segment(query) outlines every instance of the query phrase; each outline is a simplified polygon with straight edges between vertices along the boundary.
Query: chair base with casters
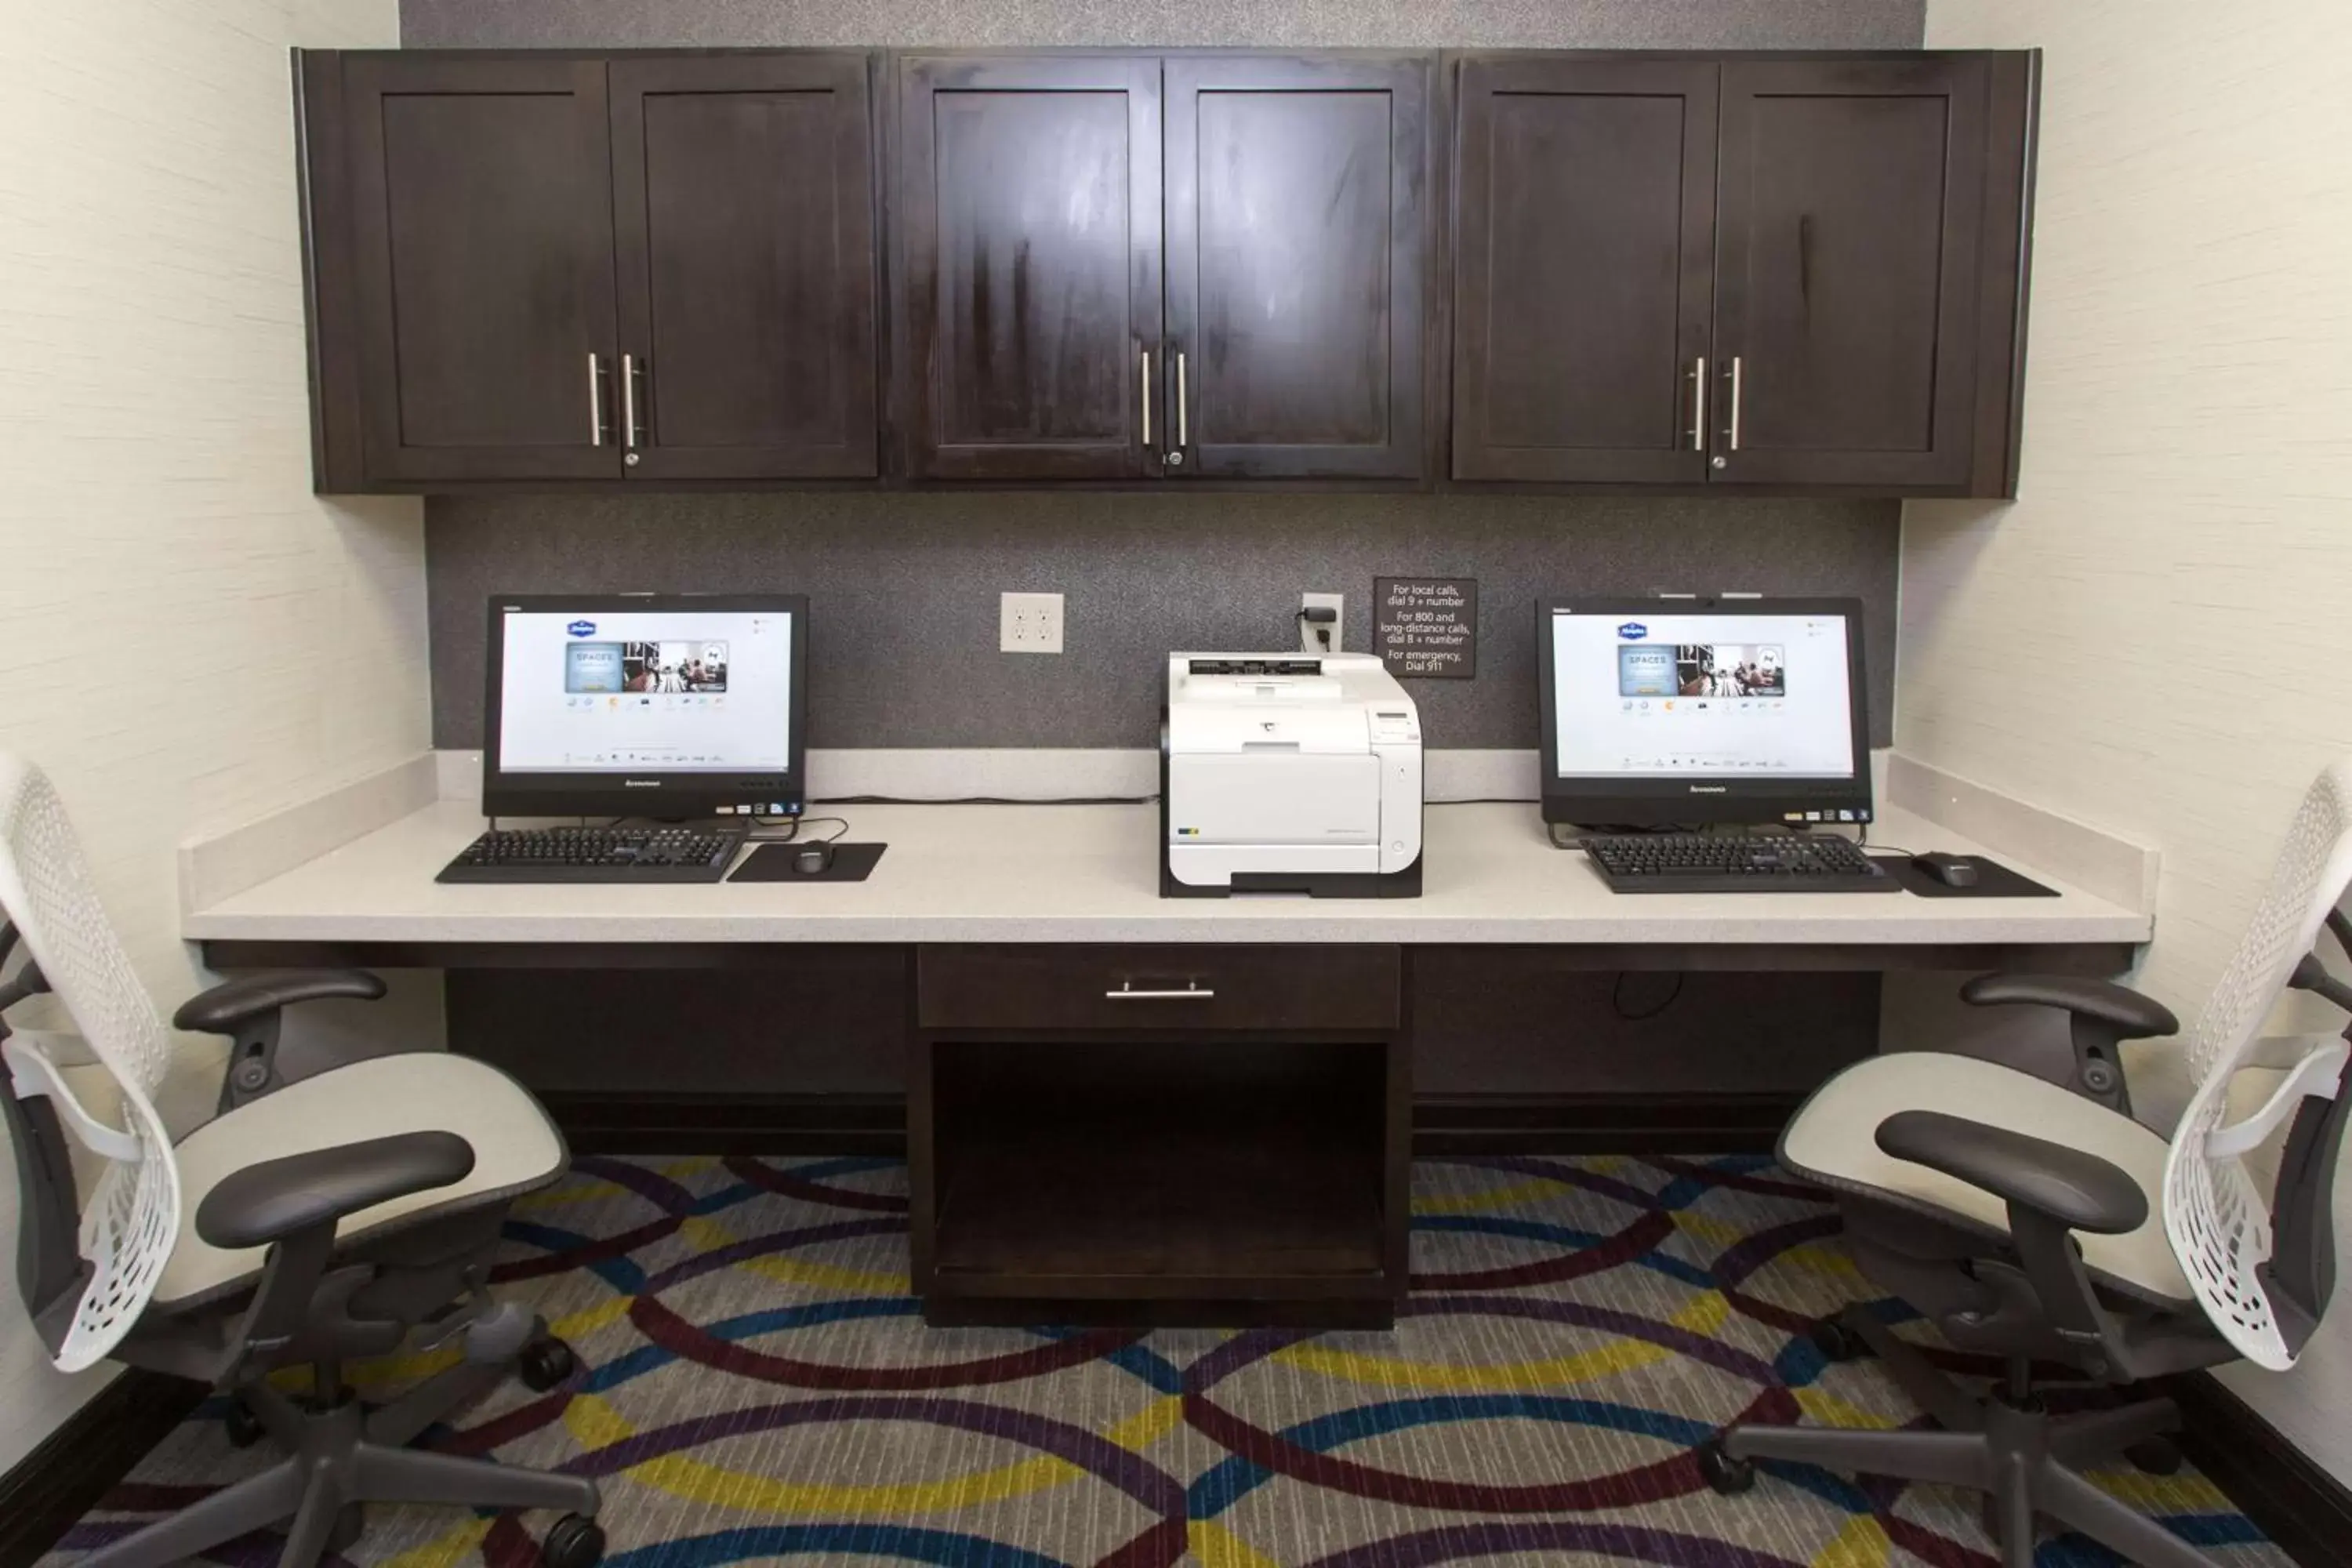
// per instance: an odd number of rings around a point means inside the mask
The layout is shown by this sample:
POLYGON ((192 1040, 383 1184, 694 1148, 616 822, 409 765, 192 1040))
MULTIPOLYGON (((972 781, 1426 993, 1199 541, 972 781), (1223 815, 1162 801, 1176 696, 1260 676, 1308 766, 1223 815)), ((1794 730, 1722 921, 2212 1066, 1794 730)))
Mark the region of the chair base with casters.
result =
MULTIPOLYGON (((256 1531, 290 1521, 280 1568, 307 1568, 358 1539, 367 1502, 562 1510, 540 1546, 546 1568, 593 1568, 604 1547, 593 1480, 407 1447, 425 1429, 514 1374, 535 1392, 551 1392, 572 1376, 576 1358, 533 1314, 488 1296, 488 1264, 512 1197, 553 1183, 568 1163, 560 1139, 529 1095, 493 1068, 446 1053, 411 1053, 356 1062, 249 1099, 190 1133, 173 1151, 184 1192, 196 1199, 160 1269, 152 1298, 108 1353, 124 1363, 205 1382, 232 1397, 227 1434, 239 1446, 268 1438, 286 1454, 279 1463, 81 1559, 81 1568, 163 1568, 256 1531), (455 1342, 464 1359, 379 1407, 363 1406, 342 1384, 343 1361, 455 1342), (312 1390, 298 1399, 270 1381, 278 1369, 309 1366, 312 1390)), ((77 1226, 63 1127, 82 1113, 46 1094, 0 1097, 27 1201, 21 1219, 27 1303, 45 1339, 61 1343, 89 1270, 73 1256, 77 1226)), ((16 1063, 30 1047, 0 1025, 0 1043, 16 1063)), ((0 992, 0 1007, 28 986, 22 976, 0 992)), ((302 989, 291 976, 278 975, 279 991, 302 989)))
MULTIPOLYGON (((272 1440, 287 1456, 276 1465, 81 1558, 81 1568, 163 1568, 254 1531, 290 1521, 280 1568, 306 1568, 357 1540, 371 1501, 563 1510, 541 1542, 546 1568, 593 1568, 604 1547, 593 1480, 407 1447, 425 1429, 513 1374, 543 1394, 571 1378, 576 1359, 540 1319, 488 1293, 488 1264, 512 1199, 554 1183, 569 1163, 561 1138, 530 1097, 504 1074, 469 1058, 428 1051, 370 1058, 283 1085, 266 1053, 239 1059, 256 1069, 218 1115, 168 1149, 182 1205, 171 1224, 157 1220, 149 1298, 104 1349, 108 1359, 207 1384, 233 1398, 226 1425, 233 1444, 272 1440), (379 1407, 363 1406, 341 1383, 345 1359, 385 1355, 415 1342, 461 1345, 464 1360, 379 1407), (273 1384, 273 1372, 308 1365, 312 1392, 298 1399, 273 1384)), ((95 1263, 78 1254, 81 1227, 66 1133, 110 1141, 55 1068, 56 1037, 14 1036, 0 1018, 0 1048, 15 1085, 0 1100, 22 1195, 17 1279, 37 1332, 58 1354, 87 1318, 95 1263)), ((183 1026, 242 1032, 284 1005, 317 997, 380 995, 375 977, 348 972, 306 976, 282 973, 229 982, 181 1010, 183 1026)), ((0 1012, 47 988, 38 966, 26 963, 0 989, 0 1012)), ((15 934, 0 921, 0 959, 15 934)))
POLYGON ((267 1438, 287 1454, 278 1463, 79 1560, 77 1568, 163 1568, 251 1532, 290 1521, 280 1568, 304 1568, 354 1543, 363 1531, 362 1506, 373 1502, 565 1510, 542 1537, 540 1554, 545 1568, 593 1568, 604 1551, 597 1487, 589 1479, 408 1447, 419 1433, 514 1373, 537 1393, 551 1390, 571 1376, 575 1362, 568 1347, 548 1334, 544 1322, 505 1305, 466 1329, 467 1359, 382 1406, 365 1407, 341 1381, 339 1363, 315 1364, 311 1394, 297 1399, 263 1380, 237 1389, 226 1423, 231 1441, 240 1447, 267 1438))
POLYGON ((1735 1426, 1696 1451, 1701 1473, 1711 1488, 1727 1496, 1745 1492, 1756 1482, 1755 1460, 1782 1460, 1928 1484, 1971 1489, 1987 1494, 1986 1527, 2000 1544, 2006 1568, 2030 1566, 2041 1521, 2080 1531, 2147 1568, 2211 1568, 2210 1560, 2153 1521, 2101 1489, 2078 1472, 2122 1456, 2150 1473, 2170 1474, 2182 1461, 2168 1436, 2181 1427, 2180 1413, 2170 1399, 2158 1398, 2082 1414, 2053 1416, 2032 1396, 2024 1360, 2013 1361, 2000 1388, 1989 1397, 1973 1396, 1865 1311, 1851 1310, 1820 1326, 1813 1339, 1833 1359, 1845 1359, 1867 1345, 1912 1399, 1935 1418, 1942 1430, 1909 1431, 1735 1426))
POLYGON ((58 795, 37 767, 0 752, 0 1108, 19 1193, 16 1283, 35 1331, 60 1371, 79 1372, 108 1359, 203 1383, 238 1400, 231 1437, 269 1436, 288 1452, 283 1462, 84 1558, 89 1568, 156 1568, 289 1519, 280 1568, 310 1568, 326 1551, 355 1541, 368 1501, 565 1510, 541 1548, 549 1568, 592 1568, 604 1547, 593 1480, 409 1448, 410 1440, 513 1370, 544 1390, 569 1376, 572 1357, 535 1317, 489 1296, 489 1266, 510 1204, 559 1180, 570 1163, 561 1134, 526 1089, 488 1064, 436 1049, 370 1057, 289 1083, 276 1063, 283 1009, 312 1001, 379 999, 385 984, 364 971, 272 971, 229 979, 185 1003, 173 1018, 178 1028, 229 1037, 232 1054, 215 1118, 175 1140, 154 1105, 175 1056, 170 1034, 106 915, 58 795), (462 1343, 463 1362, 383 1406, 366 1409, 341 1384, 345 1360, 387 1355, 415 1341, 462 1343), (80 1035, 12 1033, 9 1010, 49 993, 80 1035), (111 1081, 111 1115, 95 1114, 76 1090, 94 1066, 111 1081), (299 1404, 272 1386, 275 1372, 309 1365, 314 1392, 299 1404), (96 1173, 77 1173, 69 1135, 96 1173))
MULTIPOLYGON (((2119 1041, 2171 1035, 2179 1026, 2161 1005, 2104 981, 2073 976, 1986 975, 1961 989, 1976 1005, 2046 1005, 2072 1014, 2074 1074, 2059 1083, 1990 1060, 1931 1051, 1882 1055, 1851 1066, 1822 1086, 1786 1128, 1777 1153, 1782 1166, 1837 1194, 1853 1258, 1864 1274, 1909 1302, 1955 1350, 1994 1357, 2008 1370, 1990 1396, 1971 1396, 1867 1312, 1853 1309, 1815 1329, 1815 1344, 1832 1361, 1869 1349, 1939 1429, 1895 1431, 1733 1426, 1700 1447, 1696 1457, 1705 1480, 1726 1495, 1749 1489, 1759 1459, 1980 1490, 2004 1568, 2030 1568, 2043 1523, 2074 1530, 2148 1568, 2212 1568, 2210 1558, 2079 1473, 2120 1456, 2162 1474, 2178 1466, 2179 1409, 2161 1397, 2078 1415, 2053 1415, 2035 1398, 2029 1373, 2035 1362, 2053 1362, 2115 1388, 2284 1348, 2287 1361, 2310 1336, 2333 1289, 2335 1159, 2352 1113, 2344 1043, 2294 1041, 2287 1085, 2247 1121, 2224 1129, 2187 1118, 2169 1141, 2135 1120, 2115 1048, 2119 1041), (2182 1247, 2176 1213, 2182 1169, 2253 1145, 2293 1118, 2274 1198, 2277 1241, 2242 1209, 2231 1245, 2260 1247, 2248 1291, 2200 1250, 2182 1247)), ((2292 964, 2273 952, 2263 959, 2276 984, 2227 1010, 2249 1032, 2287 985, 2352 1013, 2352 988, 2330 976, 2315 953, 2292 964)), ((2323 923, 2352 952, 2352 923, 2333 910, 2352 875, 2351 847, 2316 889, 2288 889, 2312 910, 2301 928, 2273 921, 2268 947, 2311 942, 2323 923)), ((2250 1037, 2205 1074, 2200 1094, 2210 1101, 2238 1065, 2273 1065, 2250 1037)), ((2338 791, 2326 780, 2315 799, 2352 801, 2352 770, 2338 791)))

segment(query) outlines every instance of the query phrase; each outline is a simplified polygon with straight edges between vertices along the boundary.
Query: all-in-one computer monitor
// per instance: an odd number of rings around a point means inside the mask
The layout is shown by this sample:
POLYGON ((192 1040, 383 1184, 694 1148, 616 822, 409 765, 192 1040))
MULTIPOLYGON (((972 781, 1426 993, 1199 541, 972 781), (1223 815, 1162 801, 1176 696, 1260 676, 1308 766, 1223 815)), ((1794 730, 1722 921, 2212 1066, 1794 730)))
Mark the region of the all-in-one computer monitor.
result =
POLYGON ((797 816, 804 809, 806 598, 795 595, 494 595, 489 607, 483 808, 491 817, 590 815, 677 820, 725 816, 797 816))
POLYGON ((1542 722, 1542 814, 1547 822, 1650 827, 1673 825, 1868 823, 1872 813, 1861 603, 1849 599, 1568 598, 1538 602, 1537 627, 1542 722))

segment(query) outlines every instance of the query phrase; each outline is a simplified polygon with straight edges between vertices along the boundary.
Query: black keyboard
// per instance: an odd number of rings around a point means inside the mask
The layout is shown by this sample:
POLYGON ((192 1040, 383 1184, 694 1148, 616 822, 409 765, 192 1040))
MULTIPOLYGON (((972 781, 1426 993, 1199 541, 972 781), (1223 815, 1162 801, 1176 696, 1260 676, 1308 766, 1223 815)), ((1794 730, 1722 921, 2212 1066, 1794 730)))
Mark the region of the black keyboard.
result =
POLYGON ((1852 840, 1834 836, 1765 835, 1748 837, 1716 837, 1690 834, 1595 836, 1582 840, 1588 857, 1612 891, 1640 893, 1896 891, 1900 886, 1893 876, 1864 856, 1852 840))
POLYGON ((553 827, 486 832, 441 871, 436 880, 446 883, 714 883, 721 880, 745 837, 745 829, 688 827, 553 827))

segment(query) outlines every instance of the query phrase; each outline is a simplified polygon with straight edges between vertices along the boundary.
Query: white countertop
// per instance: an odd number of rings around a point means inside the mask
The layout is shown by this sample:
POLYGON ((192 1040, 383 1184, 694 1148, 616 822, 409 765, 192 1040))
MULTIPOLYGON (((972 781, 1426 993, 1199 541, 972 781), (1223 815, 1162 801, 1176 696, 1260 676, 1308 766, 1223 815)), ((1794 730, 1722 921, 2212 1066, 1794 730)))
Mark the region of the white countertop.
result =
MULTIPOLYGON (((422 942, 1289 942, 1856 944, 2144 942, 2152 919, 2005 857, 1995 858, 2061 891, 2058 898, 1972 900, 1849 894, 1614 895, 1578 854, 1551 848, 1534 805, 1438 805, 1426 808, 1423 896, 1400 900, 1162 899, 1158 892, 1156 805, 901 805, 824 808, 850 820, 846 839, 890 847, 867 881, 688 884, 438 885, 433 878, 485 825, 472 803, 443 800, 247 889, 189 910, 181 934, 194 940, 422 942)), ((1875 840, 1916 850, 1984 851, 1948 830, 1893 810, 1873 829, 1875 840)))

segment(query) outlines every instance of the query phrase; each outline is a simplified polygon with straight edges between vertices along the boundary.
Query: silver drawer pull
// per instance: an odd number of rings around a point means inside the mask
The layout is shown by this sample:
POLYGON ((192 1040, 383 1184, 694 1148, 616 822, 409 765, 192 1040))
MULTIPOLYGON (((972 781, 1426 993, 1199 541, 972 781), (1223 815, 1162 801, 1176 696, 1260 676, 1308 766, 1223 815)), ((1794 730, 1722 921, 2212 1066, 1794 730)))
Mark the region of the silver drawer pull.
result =
POLYGON ((1118 1001, 1169 1001, 1213 999, 1216 994, 1213 989, 1201 987, 1197 982, 1189 982, 1184 989, 1134 989, 1131 982, 1122 982, 1119 988, 1104 992, 1104 999, 1118 1001))

